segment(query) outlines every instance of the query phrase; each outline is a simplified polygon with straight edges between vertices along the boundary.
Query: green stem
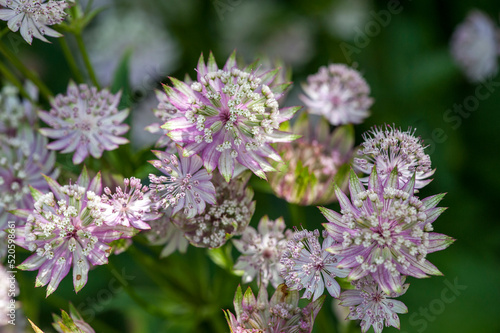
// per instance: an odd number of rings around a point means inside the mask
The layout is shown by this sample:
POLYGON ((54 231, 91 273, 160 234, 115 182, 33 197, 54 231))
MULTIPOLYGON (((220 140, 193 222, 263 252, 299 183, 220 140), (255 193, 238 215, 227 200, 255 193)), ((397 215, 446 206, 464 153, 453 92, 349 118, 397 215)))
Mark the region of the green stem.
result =
POLYGON ((66 37, 63 37, 58 39, 60 43, 63 53, 73 74, 75 78, 78 83, 82 83, 85 81, 84 80, 83 76, 78 67, 70 50, 69 46, 67 42, 66 37))
POLYGON ((31 97, 24 88, 22 84, 10 70, 1 62, 0 63, 0 73, 9 81, 15 86, 18 88, 22 96, 29 100, 29 101, 33 103, 34 102, 31 97))
POLYGON ((4 55, 10 63, 12 63, 24 76, 35 84, 38 88, 42 96, 49 102, 51 96, 53 95, 49 88, 41 81, 37 74, 33 72, 24 65, 4 44, 2 40, 0 40, 0 53, 4 55))
POLYGON ((92 82, 94 86, 98 89, 100 89, 100 85, 99 84, 94 70, 92 65, 82 37, 81 32, 76 32, 75 35, 76 41, 84 62, 89 75, 92 82))
POLYGON ((162 318, 166 318, 165 313, 160 309, 153 305, 153 303, 145 300, 139 296, 137 294, 131 287, 129 283, 124 280, 124 279, 118 272, 110 261, 107 266, 112 274, 118 281, 132 300, 150 314, 154 316, 162 318))
POLYGON ((289 210, 291 217, 291 221, 293 226, 299 228, 302 226, 305 229, 307 229, 307 225, 304 213, 304 207, 295 204, 289 203, 288 204, 289 210))

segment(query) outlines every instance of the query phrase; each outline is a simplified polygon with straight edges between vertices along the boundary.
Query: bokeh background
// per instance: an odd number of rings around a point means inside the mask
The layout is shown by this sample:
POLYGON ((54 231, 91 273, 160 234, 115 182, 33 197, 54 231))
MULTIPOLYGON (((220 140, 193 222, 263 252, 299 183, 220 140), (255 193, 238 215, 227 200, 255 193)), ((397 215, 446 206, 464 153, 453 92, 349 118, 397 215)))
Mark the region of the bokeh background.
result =
MULTIPOLYGON (((147 149, 154 141, 142 128, 154 121, 152 110, 156 103, 152 93, 168 75, 183 78, 186 73, 192 76, 200 53, 207 55, 212 50, 220 66, 234 49, 247 62, 263 56, 283 59, 295 84, 286 101, 286 105, 299 105, 300 83, 321 66, 331 63, 347 63, 360 71, 371 87, 374 103, 371 116, 363 124, 355 126, 357 145, 362 141, 361 134, 372 126, 393 123, 405 129, 411 125, 425 141, 436 171, 433 182, 421 191, 422 197, 444 192, 448 193, 441 204, 450 208, 434 224, 436 231, 458 239, 448 250, 429 255, 430 259, 445 275, 421 280, 409 278, 411 287, 402 298, 410 312, 401 316, 401 332, 500 332, 500 286, 500 227, 498 196, 500 185, 500 77, 494 77, 490 96, 481 99, 473 111, 458 116, 460 121, 448 122, 445 113, 475 94, 477 85, 470 84, 453 61, 449 51, 450 38, 454 29, 473 8, 484 10, 497 24, 500 11, 499 1, 489 0, 437 1, 401 0, 396 14, 390 14, 383 24, 376 20, 376 13, 388 10, 389 2, 362 0, 168 0, 114 1, 94 1, 93 7, 108 6, 89 27, 84 36, 101 82, 109 85, 116 80, 116 73, 129 57, 128 77, 123 104, 132 108, 130 159, 123 161, 116 173, 144 177, 150 171, 144 162, 152 157, 147 149)), ((146 246, 140 237, 130 251, 110 258, 113 268, 99 267, 92 271, 87 285, 77 296, 72 289, 71 279, 65 278, 55 294, 45 299, 45 290, 33 288, 36 272, 20 272, 17 277, 22 291, 19 299, 26 315, 44 329, 50 330, 51 314, 67 308, 70 300, 97 332, 229 332, 221 309, 233 309, 232 299, 240 279, 209 258, 206 250, 190 247, 186 255, 175 254, 165 259, 157 259, 161 248, 146 246), (132 300, 134 293, 148 301, 139 306, 132 300), (131 289, 127 292, 118 282, 118 276, 131 289)), ((23 61, 38 72, 53 91, 64 92, 70 75, 59 44, 55 39, 51 45, 37 41, 30 47, 12 37, 11 47, 23 61)), ((283 215, 288 225, 302 225, 307 229, 321 228, 324 219, 315 207, 299 208, 274 197, 261 182, 251 179, 256 191, 257 209, 252 222, 254 226, 266 214, 273 219, 283 215)), ((328 297, 317 319, 314 332, 356 331, 355 327, 344 328, 334 315, 332 298, 328 297)), ((78 171, 64 158, 60 158, 67 171, 78 171)), ((395 328, 386 328, 385 332, 397 332, 395 328)), ((26 257, 27 253, 19 251, 19 257, 26 257)))

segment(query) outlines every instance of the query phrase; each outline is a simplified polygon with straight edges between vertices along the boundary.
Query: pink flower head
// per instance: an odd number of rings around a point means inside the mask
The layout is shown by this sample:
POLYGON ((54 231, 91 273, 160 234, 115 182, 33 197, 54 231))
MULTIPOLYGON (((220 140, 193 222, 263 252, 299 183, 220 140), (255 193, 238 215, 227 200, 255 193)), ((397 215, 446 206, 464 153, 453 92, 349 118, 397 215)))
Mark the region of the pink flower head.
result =
POLYGON ((250 283, 257 275, 259 285, 267 286, 270 282, 275 288, 283 281, 279 274, 281 266, 280 261, 282 253, 285 251, 287 240, 292 234, 291 230, 287 230, 288 232, 284 233, 286 225, 282 217, 275 220, 271 220, 265 215, 260 221, 257 230, 250 226, 246 228, 242 235, 241 239, 233 239, 233 244, 242 254, 238 259, 234 267, 235 270, 243 270, 244 274, 242 279, 244 283, 250 283))
POLYGON ((236 56, 234 52, 229 58, 223 68, 219 69, 212 54, 210 54, 207 65, 201 55, 197 69, 197 80, 189 85, 171 77, 173 87, 165 86, 169 102, 184 116, 171 119, 162 126, 173 141, 185 144, 185 156, 200 154, 207 171, 211 172, 217 167, 227 182, 236 175, 235 169, 247 168, 262 178, 266 178, 265 172, 275 171, 266 159, 270 158, 278 162, 282 158, 271 148, 270 143, 292 141, 296 136, 277 130, 281 123, 291 118, 298 108, 288 108, 280 109, 277 101, 289 84, 274 86, 274 79, 279 69, 258 74, 252 67, 238 68, 236 64, 236 56))
POLYGON ((50 143, 47 147, 54 150, 59 150, 63 153, 74 152, 73 159, 73 164, 80 164, 89 154, 96 158, 100 158, 105 150, 109 151, 117 149, 119 145, 128 143, 128 140, 120 136, 128 132, 129 126, 123 123, 129 112, 128 108, 119 112, 117 108, 122 93, 112 94, 106 89, 99 91, 95 88, 82 84, 77 86, 74 82, 70 82, 66 95, 58 94, 51 103, 51 112, 39 111, 39 117, 52 128, 43 128, 39 130, 43 135, 56 140, 50 143))
POLYGON ((357 124, 362 123, 365 118, 369 116, 369 109, 373 103, 373 99, 369 96, 370 92, 370 88, 359 72, 342 64, 330 64, 328 67, 324 66, 319 69, 318 73, 308 76, 307 83, 302 86, 306 95, 300 95, 301 99, 306 105, 310 113, 324 116, 332 125, 353 124, 357 124))
POLYGON ((117 186, 116 191, 113 195, 108 187, 104 188, 105 195, 102 196, 103 207, 105 208, 103 215, 106 224, 113 226, 116 225, 122 225, 126 227, 133 227, 140 230, 148 230, 150 227, 147 222, 160 216, 152 211, 152 203, 150 199, 150 194, 146 185, 142 186, 140 179, 132 177, 129 179, 124 179, 124 190, 117 186))
MULTIPOLYGON (((379 178, 383 183, 389 176, 395 167, 398 169, 398 186, 400 187, 407 183, 414 174, 416 178, 415 188, 420 189, 432 181, 429 177, 433 175, 435 171, 431 169, 431 161, 429 156, 424 151, 423 142, 420 137, 415 137, 415 129, 409 128, 406 132, 394 126, 386 125, 385 128, 381 127, 374 127, 369 131, 363 134, 364 141, 357 153, 361 157, 354 159, 353 165, 355 169, 361 171, 366 174, 370 174, 375 164, 379 178)), ((368 181, 368 177, 361 179, 366 184, 368 181)))
POLYGON ((422 278, 432 275, 441 275, 440 271, 426 259, 427 254, 447 248, 454 240, 446 235, 434 233, 432 224, 445 209, 436 206, 444 196, 444 194, 433 196, 420 200, 414 195, 415 175, 402 188, 398 187, 398 171, 396 166, 385 182, 378 176, 376 167, 374 167, 366 190, 352 169, 349 184, 351 200, 336 186, 336 192, 341 208, 341 214, 322 207, 319 208, 328 221, 324 226, 328 233, 336 242, 327 250, 344 258, 338 262, 337 267, 350 269, 349 280, 357 280, 370 274, 386 294, 402 292, 401 276, 406 275, 422 278))
POLYGON ((314 325, 314 321, 324 302, 325 298, 324 296, 310 303, 303 308, 299 308, 299 295, 298 291, 289 289, 284 283, 277 287, 275 292, 269 302, 266 287, 261 286, 256 299, 249 286, 244 295, 240 286, 238 286, 234 301, 234 305, 236 316, 229 311, 225 311, 226 319, 232 333, 281 333, 285 332, 296 333, 311 333, 314 325))
POLYGON ((32 194, 35 200, 35 208, 31 210, 17 210, 12 213, 27 219, 26 225, 16 229, 16 244, 36 253, 27 258, 18 268, 24 270, 39 270, 36 280, 36 287, 47 285, 47 297, 56 290, 60 282, 68 273, 73 266, 73 282, 76 292, 80 291, 86 284, 89 270, 91 266, 107 264, 111 248, 108 243, 118 239, 132 237, 135 233, 134 229, 121 226, 107 226, 102 215, 103 208, 101 200, 101 179, 99 174, 90 180, 85 168, 75 184, 61 186, 53 179, 46 177, 51 191, 45 194, 32 188, 32 194))
POLYGON ((334 244, 334 240, 324 232, 325 239, 321 246, 318 240, 319 234, 318 229, 313 232, 306 230, 296 232, 292 239, 287 243, 287 250, 283 253, 281 261, 283 268, 281 273, 290 289, 299 290, 306 288, 303 298, 317 300, 324 292, 325 286, 331 296, 338 298, 340 293, 340 286, 334 277, 346 277, 350 271, 336 267, 341 258, 325 250, 334 244))
POLYGON ((398 293, 392 292, 388 295, 384 293, 371 276, 367 276, 359 280, 351 282, 356 289, 343 291, 340 296, 340 305, 350 307, 350 313, 346 319, 355 320, 361 320, 361 328, 363 333, 368 331, 371 325, 374 329, 375 333, 381 333, 384 327, 392 326, 400 329, 400 322, 397 313, 407 313, 408 310, 405 304, 398 300, 391 299, 403 295, 407 290, 410 284, 404 284, 401 292, 398 293))
POLYGON ((177 250, 181 253, 186 253, 189 243, 182 230, 179 229, 175 223, 173 223, 173 219, 177 217, 180 213, 173 217, 172 214, 172 207, 167 207, 169 208, 159 210, 158 213, 161 214, 160 218, 150 222, 151 230, 146 232, 146 236, 152 245, 162 245, 164 246, 160 254, 160 258, 166 257, 173 253, 177 250))
POLYGON ((34 37, 46 42, 50 42, 43 35, 54 37, 62 37, 60 33, 48 27, 48 25, 53 25, 61 23, 66 15, 64 11, 69 5, 66 1, 56 1, 50 0, 46 3, 45 0, 0 0, 0 5, 5 8, 0 9, 0 20, 8 21, 7 25, 11 31, 17 32, 19 28, 22 36, 30 45, 34 37))
POLYGON ((150 161, 151 164, 167 176, 156 176, 152 174, 149 175, 153 201, 157 202, 164 208, 172 205, 174 214, 182 209, 187 218, 191 218, 205 210, 206 203, 215 204, 215 188, 211 181, 212 176, 204 169, 202 169, 203 164, 200 157, 196 155, 188 157, 183 156, 182 148, 178 146, 177 150, 179 158, 175 155, 159 151, 153 151, 159 160, 150 161))

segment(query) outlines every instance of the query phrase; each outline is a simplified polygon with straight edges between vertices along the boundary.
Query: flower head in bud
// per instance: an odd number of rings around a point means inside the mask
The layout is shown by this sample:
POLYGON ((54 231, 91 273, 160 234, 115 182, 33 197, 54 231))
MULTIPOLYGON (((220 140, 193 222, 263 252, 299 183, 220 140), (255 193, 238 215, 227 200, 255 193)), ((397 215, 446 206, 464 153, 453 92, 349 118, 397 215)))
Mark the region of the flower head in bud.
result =
POLYGON ((331 237, 326 237, 321 246, 318 240, 319 234, 318 229, 313 232, 305 230, 295 232, 292 240, 288 241, 287 250, 282 254, 281 263, 284 267, 281 274, 290 288, 296 290, 300 290, 306 288, 303 298, 316 300, 323 294, 325 285, 331 296, 338 298, 340 291, 340 286, 334 277, 346 277, 349 271, 345 269, 340 269, 336 267, 341 258, 325 250, 335 243, 331 237))
POLYGON ((62 314, 62 317, 57 315, 53 314, 54 323, 52 324, 55 330, 59 333, 64 333, 69 332, 68 327, 75 326, 78 330, 78 332, 85 333, 95 333, 94 329, 87 323, 85 322, 83 318, 73 305, 70 302, 70 313, 68 314, 63 310, 61 310, 62 314))
POLYGON ((140 179, 133 177, 124 180, 124 189, 117 187, 114 195, 107 186, 104 190, 105 194, 101 195, 104 209, 103 216, 105 223, 112 226, 117 225, 122 225, 128 227, 133 227, 140 230, 148 230, 150 227, 147 222, 159 217, 159 214, 154 213, 151 206, 150 193, 147 186, 142 186, 140 179))
POLYGON ((203 213, 193 218, 187 218, 181 215, 174 219, 173 221, 183 232, 192 245, 199 247, 217 248, 223 245, 229 237, 242 234, 245 229, 248 225, 255 210, 255 201, 252 201, 253 195, 253 190, 246 185, 250 177, 250 173, 245 173, 227 183, 219 174, 214 174, 214 182, 216 190, 216 200, 215 204, 208 205, 203 213))
POLYGON ((473 83, 480 82, 495 75, 498 71, 497 58, 500 53, 500 33, 494 22, 484 13, 478 10, 474 10, 469 13, 464 22, 457 26, 451 40, 451 53, 459 67, 463 70, 468 79, 473 83))
MULTIPOLYGON (((359 158, 355 158, 353 164, 355 169, 361 171, 366 174, 370 174, 375 164, 379 178, 383 182, 387 179, 393 170, 397 167, 399 181, 398 186, 402 186, 409 181, 414 174, 416 178, 415 188, 420 189, 433 180, 428 177, 433 175, 435 170, 431 170, 431 161, 429 156, 424 151, 423 141, 414 135, 416 130, 409 128, 406 132, 394 126, 386 125, 385 128, 379 127, 374 127, 363 135, 364 141, 358 151, 359 158)), ((366 184, 369 178, 363 178, 362 181, 366 184)))
POLYGON ((408 309, 401 301, 392 299, 400 296, 404 294, 410 285, 404 284, 401 292, 397 293, 392 292, 390 295, 385 294, 371 276, 367 276, 359 280, 351 282, 355 289, 342 292, 340 296, 340 305, 350 307, 350 312, 347 319, 356 320, 361 320, 361 328, 363 333, 368 331, 371 325, 376 333, 381 333, 384 327, 392 326, 399 329, 400 323, 397 313, 407 313, 408 309))
POLYGON ((49 41, 43 36, 46 35, 52 37, 61 37, 62 35, 48 26, 61 23, 66 15, 64 11, 68 6, 68 2, 64 1, 58 1, 50 0, 46 3, 45 0, 0 0, 0 5, 5 8, 0 9, 0 20, 6 21, 10 30, 16 32, 20 29, 22 37, 31 45, 34 37, 48 43, 49 41))
POLYGON ((90 87, 84 84, 78 85, 70 81, 66 95, 58 94, 51 103, 51 112, 39 111, 39 117, 52 128, 43 128, 39 130, 43 135, 56 140, 50 143, 47 147, 54 150, 59 150, 63 153, 74 152, 73 163, 79 165, 89 154, 96 158, 100 158, 104 150, 110 151, 116 149, 119 145, 128 143, 128 140, 120 136, 128 132, 129 126, 123 122, 129 113, 128 109, 119 112, 117 108, 122 93, 112 94, 106 89, 99 91, 94 87, 90 87))
POLYGON ((279 275, 281 266, 279 262, 282 254, 286 247, 287 238, 290 238, 292 234, 290 230, 284 235, 285 225, 284 218, 279 218, 274 221, 265 216, 260 221, 257 230, 250 226, 246 228, 242 235, 241 239, 233 239, 233 243, 238 250, 242 253, 235 265, 234 270, 244 270, 243 283, 249 283, 257 276, 259 285, 267 286, 270 282, 275 287, 282 283, 282 279, 279 275))
POLYGON ((215 188, 211 181, 212 176, 204 169, 201 159, 198 155, 193 155, 189 157, 184 157, 182 147, 177 146, 178 156, 159 151, 153 151, 159 160, 149 161, 152 165, 167 176, 161 176, 149 175, 151 183, 150 185, 152 200, 164 208, 173 207, 173 215, 182 210, 187 219, 204 212, 207 203, 214 204, 216 200, 215 195, 215 188))
POLYGON ((324 66, 319 69, 318 73, 309 76, 306 84, 303 85, 303 89, 306 95, 300 97, 307 107, 310 113, 324 116, 332 125, 355 124, 362 123, 365 118, 369 116, 369 109, 373 103, 373 99, 369 97, 370 89, 368 85, 359 72, 342 64, 330 64, 328 67, 324 66))
POLYGON ((279 109, 278 100, 288 85, 274 86, 274 79, 279 70, 257 73, 250 66, 242 69, 237 67, 234 52, 221 70, 219 69, 211 53, 206 65, 202 55, 197 68, 197 80, 189 84, 172 78, 173 87, 165 86, 168 101, 183 115, 169 120, 162 126, 173 141, 185 144, 186 155, 200 154, 206 169, 211 173, 216 167, 227 182, 236 176, 241 167, 247 168, 263 179, 266 172, 275 170, 268 162, 267 157, 279 162, 280 156, 271 148, 270 143, 292 141, 296 137, 278 130, 281 123, 291 118, 298 108, 279 109))
POLYGON ((309 121, 309 114, 303 113, 293 126, 292 130, 294 134, 302 135, 302 137, 290 143, 278 143, 275 148, 282 157, 284 162, 275 164, 278 171, 269 175, 269 182, 276 195, 294 204, 308 205, 327 204, 335 201, 336 199, 332 184, 334 182, 346 188, 347 180, 348 163, 351 159, 353 152, 354 137, 352 129, 347 126, 338 127, 331 134, 328 122, 322 117, 314 127, 309 121))
POLYGON ((32 195, 35 200, 34 210, 18 210, 14 212, 22 216, 28 216, 26 225, 16 228, 16 244, 36 253, 27 258, 18 268, 24 270, 39 270, 36 281, 36 286, 44 286, 48 284, 47 296, 56 290, 60 282, 68 273, 73 266, 73 282, 76 292, 80 291, 86 284, 90 267, 107 263, 111 248, 108 244, 117 239, 130 237, 135 234, 134 229, 121 226, 109 226, 103 223, 103 208, 101 200, 101 184, 100 173, 90 181, 85 167, 75 184, 61 186, 53 179, 46 177, 51 192, 45 193, 32 189, 32 195))
POLYGON ((421 200, 414 195, 415 176, 402 187, 398 187, 397 167, 384 182, 377 174, 377 168, 374 167, 366 190, 352 169, 349 184, 351 201, 337 186, 336 191, 341 209, 341 214, 325 208, 319 207, 329 223, 324 224, 325 229, 336 242, 327 249, 331 252, 344 258, 337 263, 338 268, 351 269, 347 279, 357 280, 370 274, 386 294, 402 291, 401 275, 406 275, 422 278, 432 275, 441 275, 440 271, 426 259, 427 254, 445 249, 454 241, 451 237, 433 232, 432 224, 445 209, 436 206, 445 195, 436 195, 421 200))
POLYGON ((229 311, 225 311, 226 318, 231 331, 234 333, 288 332, 305 333, 311 333, 312 331, 315 318, 324 303, 324 296, 310 303, 305 308, 300 308, 298 304, 299 300, 299 292, 295 290, 290 290, 284 283, 277 287, 275 292, 269 302, 266 288, 262 285, 256 298, 249 286, 244 295, 239 285, 234 299, 234 304, 236 316, 229 311))
MULTIPOLYGON (((29 209, 33 208, 33 200, 31 196, 29 186, 33 187, 46 192, 49 188, 42 175, 43 174, 53 177, 57 177, 58 173, 58 169, 54 169, 55 159, 55 153, 46 149, 47 139, 37 133, 33 132, 31 128, 22 128, 17 130, 18 134, 14 137, 0 137, 0 193, 2 193, 0 197, 0 229, 5 229, 8 220, 14 217, 7 212, 18 209, 29 209)), ((16 219, 17 226, 23 224, 22 220, 16 219)))

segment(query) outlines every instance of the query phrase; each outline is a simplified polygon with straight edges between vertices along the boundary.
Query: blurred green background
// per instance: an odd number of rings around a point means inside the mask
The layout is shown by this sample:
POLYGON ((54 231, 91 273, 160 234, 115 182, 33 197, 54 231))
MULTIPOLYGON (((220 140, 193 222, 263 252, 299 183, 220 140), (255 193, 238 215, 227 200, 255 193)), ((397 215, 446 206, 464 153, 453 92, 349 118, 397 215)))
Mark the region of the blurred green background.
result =
MULTIPOLYGON (((371 87, 375 101, 371 116, 364 123, 355 127, 357 144, 361 143, 361 134, 372 126, 393 123, 405 129, 411 125, 424 138, 436 172, 432 183, 421 191, 422 197, 444 192, 448 193, 441 204, 450 208, 434 224, 435 230, 458 239, 448 250, 429 255, 430 259, 445 275, 421 280, 409 277, 411 287, 402 298, 410 312, 401 316, 401 332, 500 332, 500 287, 500 230, 497 201, 500 184, 500 155, 498 151, 500 144, 500 91, 499 86, 454 128, 444 117, 445 112, 475 93, 476 85, 469 84, 453 61, 449 52, 449 40, 454 29, 473 7, 485 11, 498 23, 499 3, 493 0, 437 1, 401 0, 399 13, 390 15, 390 21, 361 42, 360 32, 376 20, 373 14, 388 9, 388 2, 357 0, 328 1, 279 0, 147 0, 137 1, 119 0, 93 3, 110 6, 96 18, 85 38, 96 62, 103 63, 97 68, 103 81, 112 76, 125 51, 132 51, 129 72, 135 75, 126 104, 130 104, 134 115, 131 122, 137 131, 130 134, 138 139, 131 149, 135 157, 133 161, 124 161, 124 176, 142 176, 151 171, 141 166, 150 156, 145 149, 150 141, 140 131, 146 125, 139 121, 150 116, 155 103, 149 95, 168 76, 183 78, 186 72, 192 76, 200 53, 213 51, 220 66, 234 49, 248 62, 261 55, 282 58, 292 73, 295 84, 286 101, 286 105, 299 105, 300 83, 321 66, 338 62, 355 66, 364 76, 371 87), (115 27, 100 28, 112 15, 118 16, 115 27), (356 47, 351 55, 342 51, 341 45, 356 47), (146 18, 152 26, 145 29, 138 17, 146 18), (134 60, 135 55, 149 53, 150 58, 134 60), (119 28, 120 19, 127 30, 119 28)), ((67 308, 70 300, 98 332, 229 332, 221 309, 233 309, 232 299, 240 279, 213 263, 204 250, 190 247, 186 255, 175 254, 163 260, 157 259, 161 247, 148 247, 139 239, 129 252, 110 258, 115 271, 146 303, 140 308, 119 285, 111 269, 101 266, 92 271, 87 285, 77 296, 72 289, 71 279, 65 278, 55 294, 45 299, 43 290, 33 288, 36 272, 19 272, 21 299, 26 315, 44 329, 51 323, 50 314, 67 308)), ((37 41, 30 47, 12 37, 11 49, 27 64, 38 71, 54 92, 64 92, 70 75, 57 40, 51 45, 37 41)), ((257 210, 251 224, 255 226, 264 214, 273 219, 283 215, 288 225, 300 224, 309 229, 320 228, 324 220, 316 207, 298 208, 256 189, 257 210)), ((317 319, 315 332, 334 332, 339 325, 332 311, 332 298, 328 297, 317 319)), ((397 332, 395 328, 386 328, 386 332, 397 332)))

